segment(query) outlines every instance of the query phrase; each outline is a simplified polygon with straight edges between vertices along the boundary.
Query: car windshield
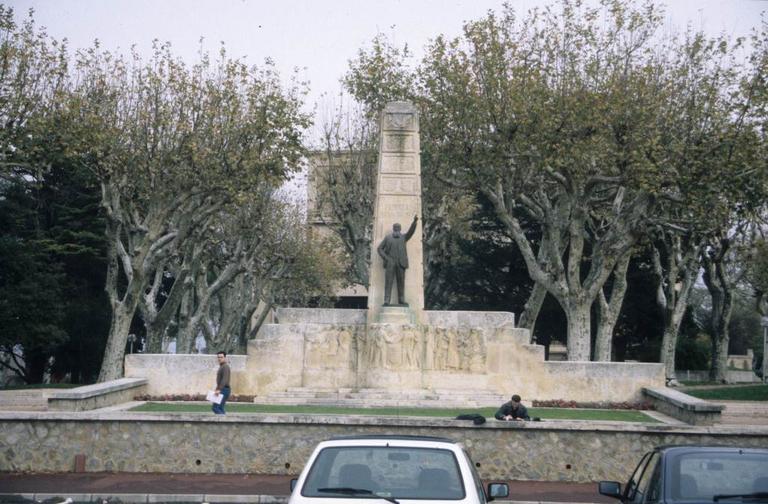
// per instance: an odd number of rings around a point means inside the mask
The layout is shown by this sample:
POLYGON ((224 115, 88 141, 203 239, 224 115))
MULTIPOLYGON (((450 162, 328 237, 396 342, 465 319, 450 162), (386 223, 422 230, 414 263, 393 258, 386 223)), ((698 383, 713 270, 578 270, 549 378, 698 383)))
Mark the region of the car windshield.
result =
MULTIPOLYGON (((669 484, 665 486, 670 500, 685 502, 713 502, 715 496, 745 496, 768 491, 768 453, 744 450, 731 452, 715 451, 707 451, 684 453, 673 456, 669 459, 669 484)), ((765 498, 733 497, 735 498, 721 498, 719 502, 768 502, 765 498)))
POLYGON ((445 449, 379 446, 367 447, 332 447, 323 449, 314 461, 300 494, 305 497, 340 498, 374 498, 462 500, 465 496, 465 491, 454 452, 445 449))

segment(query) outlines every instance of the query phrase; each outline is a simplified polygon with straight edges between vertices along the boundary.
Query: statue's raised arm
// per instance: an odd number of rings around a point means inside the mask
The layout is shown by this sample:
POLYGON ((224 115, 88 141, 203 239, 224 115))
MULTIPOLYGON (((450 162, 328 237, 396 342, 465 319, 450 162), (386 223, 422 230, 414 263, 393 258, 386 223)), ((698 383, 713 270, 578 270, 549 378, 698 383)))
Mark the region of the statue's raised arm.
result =
POLYGON ((408 241, 413 235, 417 226, 418 218, 415 214, 411 225, 405 235, 405 240, 408 241))

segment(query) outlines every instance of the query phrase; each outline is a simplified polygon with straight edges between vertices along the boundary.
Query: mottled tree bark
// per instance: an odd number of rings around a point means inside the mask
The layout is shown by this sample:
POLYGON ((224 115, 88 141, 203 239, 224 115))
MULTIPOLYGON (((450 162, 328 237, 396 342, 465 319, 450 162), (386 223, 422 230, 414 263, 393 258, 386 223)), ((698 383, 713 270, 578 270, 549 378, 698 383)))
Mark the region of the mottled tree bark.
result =
POLYGON ((627 287, 626 275, 631 256, 628 252, 624 257, 617 262, 613 275, 613 281, 611 289, 610 298, 606 298, 605 287, 601 288, 598 297, 598 326, 595 344, 594 361, 612 361, 612 353, 613 332, 621 310, 627 287))
POLYGON ((710 370, 710 380, 720 383, 726 383, 727 359, 730 335, 729 334, 729 326, 733 305, 732 293, 733 283, 725 267, 725 258, 731 245, 727 238, 721 238, 702 253, 702 261, 704 268, 703 280, 711 296, 712 302, 711 328, 712 338, 712 360, 710 370))
POLYGON ((686 310, 691 291, 696 279, 699 267, 698 258, 701 247, 693 237, 684 237, 678 234, 665 233, 654 245, 653 252, 654 273, 657 283, 656 303, 663 315, 664 327, 660 355, 660 362, 664 364, 666 380, 670 383, 675 383, 675 359, 679 328, 686 310), (664 259, 662 262, 662 251, 664 259))

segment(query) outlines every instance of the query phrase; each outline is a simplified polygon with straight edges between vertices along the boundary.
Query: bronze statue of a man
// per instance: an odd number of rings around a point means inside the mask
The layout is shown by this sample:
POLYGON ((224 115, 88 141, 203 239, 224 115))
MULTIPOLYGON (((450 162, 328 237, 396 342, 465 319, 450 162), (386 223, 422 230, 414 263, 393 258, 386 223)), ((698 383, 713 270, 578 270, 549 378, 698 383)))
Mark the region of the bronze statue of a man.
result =
POLYGON ((416 228, 418 217, 414 216, 413 222, 404 236, 401 232, 401 226, 398 222, 393 225, 393 232, 385 237, 376 250, 383 260, 385 271, 385 283, 384 306, 390 306, 392 284, 394 278, 397 284, 398 304, 408 306, 404 299, 404 279, 405 269, 409 267, 407 252, 406 243, 412 236, 416 228))

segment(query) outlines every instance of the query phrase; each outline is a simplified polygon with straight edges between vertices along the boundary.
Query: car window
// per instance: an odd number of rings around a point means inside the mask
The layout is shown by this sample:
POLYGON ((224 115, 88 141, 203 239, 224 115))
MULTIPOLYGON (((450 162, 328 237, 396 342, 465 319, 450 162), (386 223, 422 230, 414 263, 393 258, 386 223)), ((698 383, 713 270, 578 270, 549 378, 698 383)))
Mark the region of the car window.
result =
POLYGON ((641 459, 632 475, 626 485, 625 490, 624 501, 632 501, 636 491, 638 483, 640 479, 650 457, 652 453, 648 452, 641 459))
POLYGON ((712 501, 715 494, 742 494, 763 491, 768 491, 768 453, 745 450, 723 451, 713 451, 702 450, 673 455, 669 457, 670 500, 681 501, 712 501))
POLYGON ((456 457, 452 451, 444 449, 380 446, 372 447, 331 447, 321 450, 311 467, 301 491, 301 496, 325 498, 367 498, 388 497, 410 499, 460 500, 466 496, 456 457))
POLYGON ((480 504, 486 504, 486 499, 485 492, 482 481, 477 473, 476 469, 468 452, 464 449, 464 453, 469 464, 471 473, 478 497, 480 504))

